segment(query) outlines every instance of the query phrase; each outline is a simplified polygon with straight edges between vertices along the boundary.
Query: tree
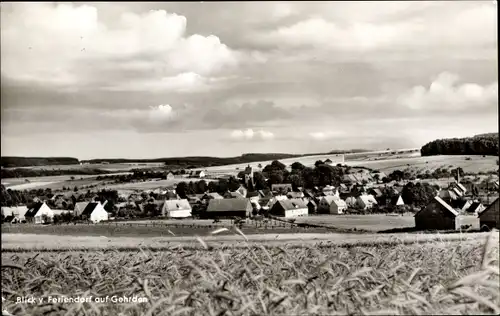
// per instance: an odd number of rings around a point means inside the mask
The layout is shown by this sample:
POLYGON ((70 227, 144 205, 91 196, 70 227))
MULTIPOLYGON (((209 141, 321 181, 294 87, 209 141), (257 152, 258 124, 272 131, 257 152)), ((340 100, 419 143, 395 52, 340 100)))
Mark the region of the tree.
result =
POLYGON ((205 180, 201 180, 196 183, 196 191, 198 194, 202 194, 206 192, 208 188, 207 184, 205 180))
POLYGON ((319 160, 317 161, 316 161, 314 165, 315 165, 316 169, 319 165, 323 165, 325 163, 323 161, 319 160))
POLYGON ((406 204, 421 207, 426 206, 437 194, 437 190, 428 184, 426 183, 418 183, 414 184, 410 182, 406 185, 405 185, 402 191, 402 197, 406 204))
POLYGON ((176 189, 176 193, 183 199, 187 198, 187 194, 188 186, 185 182, 181 182, 177 184, 176 189))
POLYGON ((306 168, 302 163, 298 162, 294 162, 291 166, 292 170, 296 170, 301 171, 305 169, 306 168))
POLYGON ((258 190, 262 190, 267 188, 268 187, 264 176, 261 172, 254 172, 254 179, 255 189, 258 190))

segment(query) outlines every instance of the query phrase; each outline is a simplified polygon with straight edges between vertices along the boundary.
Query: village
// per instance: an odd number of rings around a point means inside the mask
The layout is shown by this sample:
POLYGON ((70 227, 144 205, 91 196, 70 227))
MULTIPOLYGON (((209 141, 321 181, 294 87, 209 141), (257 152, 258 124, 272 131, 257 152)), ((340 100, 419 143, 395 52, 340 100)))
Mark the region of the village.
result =
MULTIPOLYGON (((308 168, 297 162, 287 166, 276 160, 263 168, 247 166, 244 170, 234 170, 232 175, 207 170, 135 171, 136 178, 119 176, 99 176, 99 178, 116 182, 154 182, 157 177, 174 181, 172 186, 132 192, 119 192, 115 190, 70 190, 35 190, 35 196, 30 203, 22 205, 22 201, 14 201, 12 205, 2 207, 2 223, 13 225, 17 224, 56 225, 74 223, 94 223, 131 222, 147 219, 152 221, 173 220, 209 220, 215 223, 228 219, 242 221, 249 219, 256 221, 279 220, 290 223, 298 222, 307 223, 315 216, 331 215, 326 222, 334 227, 339 215, 361 216, 372 214, 414 217, 414 229, 420 231, 451 230, 490 230, 499 227, 498 179, 475 186, 468 176, 460 177, 460 168, 452 169, 453 179, 443 182, 420 179, 397 170, 388 175, 384 173, 363 168, 351 168, 328 160, 317 161, 314 168, 308 168), (307 171, 316 173, 308 179, 307 171), (487 199, 480 192, 486 192, 487 199)), ((12 194, 12 190, 4 190, 5 194, 12 194)))

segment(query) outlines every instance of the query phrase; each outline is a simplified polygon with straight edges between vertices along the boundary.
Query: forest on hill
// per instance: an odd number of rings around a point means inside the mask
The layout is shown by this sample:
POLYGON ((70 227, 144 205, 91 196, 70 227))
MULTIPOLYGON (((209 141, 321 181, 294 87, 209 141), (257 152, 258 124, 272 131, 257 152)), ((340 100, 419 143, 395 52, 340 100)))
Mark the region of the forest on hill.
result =
POLYGON ((79 164, 79 160, 77 158, 67 157, 20 157, 4 156, 6 157, 1 157, 0 162, 2 168, 27 167, 32 166, 39 166, 62 165, 70 165, 79 164))
POLYGON ((424 145, 421 149, 421 156, 444 155, 488 155, 499 156, 499 140, 498 133, 488 133, 486 134, 482 134, 471 137, 463 138, 441 139, 435 140, 424 145))

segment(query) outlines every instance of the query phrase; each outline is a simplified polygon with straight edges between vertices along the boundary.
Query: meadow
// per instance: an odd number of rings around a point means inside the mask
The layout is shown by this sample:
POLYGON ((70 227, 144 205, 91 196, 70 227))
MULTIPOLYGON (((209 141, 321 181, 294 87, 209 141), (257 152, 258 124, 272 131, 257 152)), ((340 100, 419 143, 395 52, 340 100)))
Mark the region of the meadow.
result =
MULTIPOLYGON (((169 180, 154 180, 142 182, 130 183, 122 183, 118 184, 106 185, 106 189, 117 190, 149 190, 158 188, 163 187, 170 187, 181 182, 185 182, 187 183, 191 181, 195 182, 201 180, 198 178, 177 178, 169 180)), ((205 179, 206 182, 214 181, 215 180, 205 179)))
MULTIPOLYGON (((95 184, 96 183, 101 182, 101 180, 96 180, 97 176, 95 175, 63 175, 59 176, 49 176, 37 177, 15 178, 4 178, 0 181, 7 189, 20 190, 47 188, 55 189, 62 188, 62 186, 69 186, 73 187, 75 186, 95 184), (74 180, 70 179, 74 178, 74 180), (28 180, 29 182, 25 181, 28 180)), ((129 172, 122 172, 120 173, 107 174, 107 176, 114 175, 125 175, 132 174, 129 172)))
POLYGON ((420 315, 471 314, 492 315, 500 313, 498 232, 474 236, 463 236, 449 240, 429 239, 424 243, 401 239, 378 242, 373 239, 362 243, 352 243, 340 240, 336 243, 298 243, 284 240, 279 244, 245 242, 246 235, 238 235, 239 244, 227 244, 226 240, 218 248, 208 249, 218 236, 196 240, 197 247, 178 244, 165 251, 156 251, 148 247, 123 249, 112 248, 90 251, 75 250, 67 252, 56 251, 38 252, 28 249, 24 252, 12 252, 2 248, 2 273, 3 309, 18 315, 164 315, 352 315, 420 315), (48 303, 47 298, 63 296, 91 298, 88 303, 48 303), (116 303, 99 303, 94 298, 135 297, 144 302, 116 303), (14 303, 19 296, 32 296, 46 299, 42 304, 14 303))
POLYGON ((423 173, 427 171, 431 172, 439 168, 453 169, 458 167, 462 168, 465 173, 470 173, 489 172, 498 170, 498 166, 496 163, 499 157, 491 156, 450 156, 437 156, 417 157, 393 159, 349 161, 345 163, 350 166, 361 166, 384 172, 387 174, 397 169, 402 170, 408 168, 416 172, 423 173))

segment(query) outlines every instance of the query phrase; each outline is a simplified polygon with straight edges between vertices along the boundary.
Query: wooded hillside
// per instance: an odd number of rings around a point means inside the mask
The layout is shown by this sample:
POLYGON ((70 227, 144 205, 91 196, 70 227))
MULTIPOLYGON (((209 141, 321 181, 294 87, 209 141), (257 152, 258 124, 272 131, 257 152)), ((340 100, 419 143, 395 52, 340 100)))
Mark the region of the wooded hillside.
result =
POLYGON ((444 155, 491 155, 495 156, 499 155, 499 143, 498 133, 488 133, 466 138, 440 139, 428 143, 421 148, 421 156, 444 155))

